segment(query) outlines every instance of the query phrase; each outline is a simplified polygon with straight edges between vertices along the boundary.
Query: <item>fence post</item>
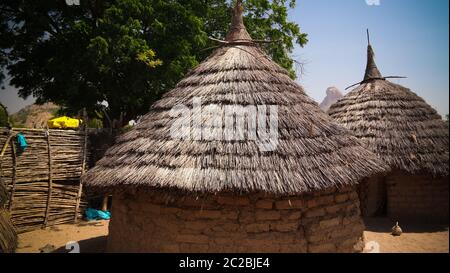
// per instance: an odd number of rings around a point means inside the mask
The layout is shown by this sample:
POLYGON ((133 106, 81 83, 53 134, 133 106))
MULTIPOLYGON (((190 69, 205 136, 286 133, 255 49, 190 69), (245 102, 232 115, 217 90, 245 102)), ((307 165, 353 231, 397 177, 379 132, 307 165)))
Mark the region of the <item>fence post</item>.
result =
POLYGON ((9 201, 8 208, 11 213, 12 209, 14 198, 16 184, 17 174, 17 158, 14 140, 14 138, 10 138, 11 143, 12 155, 12 183, 11 181, 12 185, 9 201))
POLYGON ((47 144, 49 169, 48 170, 49 173, 48 178, 48 188, 49 186, 48 192, 46 210, 44 222, 44 227, 47 227, 50 210, 51 199, 52 195, 53 179, 53 172, 52 153, 50 139, 50 133, 48 127, 47 128, 46 132, 47 144))
MULTIPOLYGON (((83 109, 84 128, 84 132, 83 153, 83 157, 81 167, 81 173, 80 177, 84 174, 86 166, 87 148, 88 137, 87 122, 87 116, 86 109, 83 109)), ((83 185, 82 184, 81 179, 80 179, 78 191, 76 198, 76 204, 75 209, 74 222, 77 223, 78 219, 78 212, 80 204, 82 192, 83 185)))

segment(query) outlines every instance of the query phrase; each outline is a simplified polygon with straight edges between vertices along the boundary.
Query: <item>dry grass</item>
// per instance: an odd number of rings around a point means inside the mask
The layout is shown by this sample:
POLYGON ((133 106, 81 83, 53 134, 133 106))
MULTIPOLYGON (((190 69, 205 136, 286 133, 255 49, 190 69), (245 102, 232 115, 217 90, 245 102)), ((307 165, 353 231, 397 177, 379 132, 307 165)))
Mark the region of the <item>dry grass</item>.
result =
POLYGON ((402 170, 412 174, 421 173, 428 173, 434 176, 448 176, 449 170, 449 130, 448 125, 435 110, 420 97, 407 88, 391 82, 381 77, 373 59, 373 52, 369 44, 368 62, 364 81, 336 103, 330 107, 328 113, 335 121, 349 129, 363 142, 366 147, 375 153, 393 169, 402 170))
POLYGON ((0 253, 2 252, 6 253, 10 253, 15 251, 18 241, 16 232, 11 221, 9 213, 5 210, 0 208, 0 253))
MULTIPOLYGON (((83 177, 84 183, 92 189, 104 190, 145 187, 171 187, 189 191, 216 192, 224 190, 245 191, 263 191, 284 194, 294 194, 336 186, 353 185, 365 177, 369 177, 375 173, 386 171, 387 167, 373 154, 362 147, 358 140, 347 131, 333 122, 304 91, 300 86, 289 77, 287 71, 275 63, 258 47, 257 42, 252 41, 244 26, 240 10, 236 10, 231 29, 225 42, 207 59, 192 71, 161 99, 152 106, 151 110, 134 129, 118 138, 115 145, 107 151, 105 157, 83 177), (279 144, 276 150, 271 152, 260 152, 256 141, 250 140, 237 141, 175 140, 170 137, 170 129, 176 118, 170 116, 170 111, 174 106, 181 105, 191 107, 193 97, 201 98, 202 105, 217 105, 222 112, 226 105, 278 105, 278 122, 279 144)), ((202 116, 203 122, 209 118, 202 116)))
POLYGON ((9 253, 14 252, 18 241, 16 232, 11 221, 9 213, 4 209, 7 199, 7 193, 6 188, 1 179, 0 180, 0 252, 9 253))

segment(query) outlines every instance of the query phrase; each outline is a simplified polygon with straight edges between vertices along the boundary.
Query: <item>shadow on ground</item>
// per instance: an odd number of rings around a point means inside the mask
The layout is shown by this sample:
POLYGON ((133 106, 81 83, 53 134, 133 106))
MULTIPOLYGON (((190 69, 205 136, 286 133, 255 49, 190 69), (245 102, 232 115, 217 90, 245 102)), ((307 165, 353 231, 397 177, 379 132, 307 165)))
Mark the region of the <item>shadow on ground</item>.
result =
MULTIPOLYGON (((399 225, 404 233, 426 233, 442 231, 446 231, 449 229, 448 224, 437 224, 421 222, 413 221, 399 221, 399 225)), ((364 218, 364 222, 366 226, 365 230, 375 232, 386 232, 390 233, 392 228, 395 224, 396 220, 393 220, 388 218, 374 217, 364 218)))
POLYGON ((87 226, 102 226, 105 224, 101 221, 103 220, 97 220, 93 221, 83 221, 76 224, 76 226, 80 227, 87 226))
MULTIPOLYGON (((91 238, 84 240, 78 241, 78 242, 80 249, 80 253, 104 253, 106 248, 107 236, 101 236, 97 237, 91 238)), ((65 247, 61 247, 52 252, 54 253, 67 253, 71 251, 70 248, 68 251, 65 247)))

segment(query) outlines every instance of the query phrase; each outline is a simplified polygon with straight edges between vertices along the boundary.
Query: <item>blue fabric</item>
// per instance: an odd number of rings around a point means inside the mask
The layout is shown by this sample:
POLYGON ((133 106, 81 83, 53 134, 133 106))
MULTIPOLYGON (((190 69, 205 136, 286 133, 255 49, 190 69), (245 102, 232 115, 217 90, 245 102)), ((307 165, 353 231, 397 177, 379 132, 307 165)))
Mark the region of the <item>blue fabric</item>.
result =
POLYGON ((98 210, 97 213, 98 213, 98 217, 103 220, 108 220, 110 219, 110 215, 111 215, 109 211, 104 211, 98 210))
POLYGON ((17 134, 17 138, 18 146, 19 146, 20 150, 24 151, 27 147, 28 145, 25 137, 22 133, 18 133, 20 134, 17 134))
POLYGON ((104 211, 98 210, 91 208, 87 208, 85 211, 86 219, 89 220, 109 220, 111 215, 112 214, 108 211, 104 211))

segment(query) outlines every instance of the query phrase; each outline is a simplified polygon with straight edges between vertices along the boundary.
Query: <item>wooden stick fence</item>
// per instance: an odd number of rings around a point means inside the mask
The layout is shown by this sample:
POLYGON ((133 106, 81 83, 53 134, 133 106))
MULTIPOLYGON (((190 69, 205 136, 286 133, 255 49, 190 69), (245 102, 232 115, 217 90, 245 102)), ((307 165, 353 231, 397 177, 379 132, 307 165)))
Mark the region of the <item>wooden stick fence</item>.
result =
POLYGON ((86 207, 86 202, 82 192, 82 187, 80 183, 80 177, 83 173, 86 166, 86 159, 89 153, 87 131, 31 129, 14 128, 10 131, 2 128, 0 132, 0 149, 7 145, 1 160, 1 178, 8 188, 9 196, 8 208, 11 215, 11 220, 19 233, 57 224, 76 222, 86 207), (23 133, 29 145, 24 151, 20 151, 15 143, 16 137, 10 134, 23 133))

